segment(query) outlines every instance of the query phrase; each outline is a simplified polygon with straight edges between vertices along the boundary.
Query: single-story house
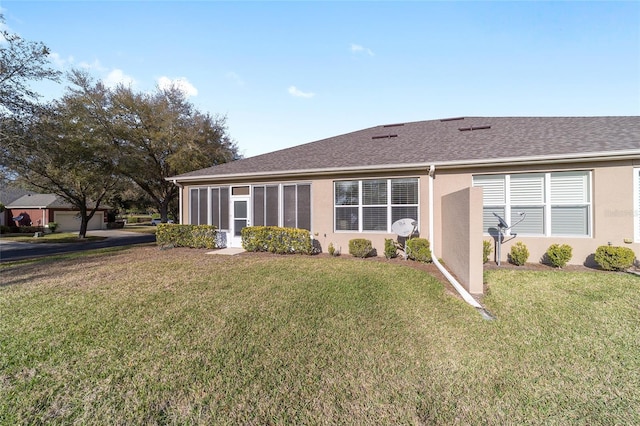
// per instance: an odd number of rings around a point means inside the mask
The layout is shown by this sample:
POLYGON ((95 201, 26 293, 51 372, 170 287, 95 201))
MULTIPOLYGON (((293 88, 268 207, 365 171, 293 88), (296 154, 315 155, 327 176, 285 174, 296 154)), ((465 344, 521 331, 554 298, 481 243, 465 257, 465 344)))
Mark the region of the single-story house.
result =
POLYGON ((5 207, 16 200, 23 196, 28 194, 30 192, 24 189, 4 186, 0 186, 0 203, 3 207, 0 213, 0 226, 13 226, 11 211, 5 207))
POLYGON ((444 260, 471 293, 482 293, 482 240, 495 242, 500 216, 509 226, 525 218, 506 233, 513 233, 501 247, 501 260, 506 261, 511 245, 518 241, 525 243, 531 253, 529 261, 538 262, 552 243, 569 244, 573 249, 572 264, 589 264, 598 246, 609 244, 629 247, 640 254, 640 116, 613 116, 609 117, 464 117, 382 125, 195 171, 170 178, 180 189, 180 223, 211 224, 226 232, 228 246, 240 246, 240 229, 252 225, 275 225, 308 229, 324 250, 331 243, 346 253, 349 239, 369 238, 380 255, 384 252, 384 239, 395 237, 391 224, 406 217, 415 220, 420 236, 430 239, 435 256, 444 260))
MULTIPOLYGON (((27 193, 5 205, 7 211, 9 223, 6 225, 15 226, 24 226, 47 227, 50 222, 55 222, 57 226, 56 230, 62 232, 76 232, 80 230, 80 220, 79 211, 72 205, 60 197, 54 194, 41 194, 30 192, 27 193)), ((106 229, 107 211, 109 207, 105 205, 97 211, 89 222, 87 229, 92 230, 106 229)))

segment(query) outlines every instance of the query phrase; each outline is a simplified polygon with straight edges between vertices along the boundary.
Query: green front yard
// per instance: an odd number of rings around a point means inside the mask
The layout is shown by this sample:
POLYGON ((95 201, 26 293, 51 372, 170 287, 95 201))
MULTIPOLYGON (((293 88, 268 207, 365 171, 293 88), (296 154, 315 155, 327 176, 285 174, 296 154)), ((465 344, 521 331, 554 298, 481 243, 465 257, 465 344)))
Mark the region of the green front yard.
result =
POLYGON ((616 273, 538 272, 499 270, 486 272, 490 291, 483 302, 498 320, 485 322, 475 310, 446 292, 435 278, 403 265, 346 258, 256 255, 210 256, 199 250, 140 248, 52 262, 38 261, 1 268, 0 277, 0 423, 157 424, 514 424, 639 424, 640 416, 640 277, 616 273))

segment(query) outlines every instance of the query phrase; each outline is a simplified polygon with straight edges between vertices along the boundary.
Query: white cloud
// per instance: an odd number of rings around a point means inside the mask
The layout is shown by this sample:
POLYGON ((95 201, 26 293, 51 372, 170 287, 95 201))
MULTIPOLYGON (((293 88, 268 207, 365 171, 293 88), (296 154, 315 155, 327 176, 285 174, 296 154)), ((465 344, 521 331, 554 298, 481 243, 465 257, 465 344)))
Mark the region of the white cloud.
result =
POLYGON ((369 55, 370 56, 374 56, 374 54, 372 50, 361 45, 352 43, 350 47, 351 52, 356 53, 365 53, 369 55))
POLYGON ((245 84, 244 80, 236 73, 231 71, 227 73, 226 74, 226 78, 232 81, 237 85, 243 87, 245 84))
POLYGON ((65 69, 67 65, 69 65, 73 64, 74 60, 73 56, 70 56, 66 58, 63 58, 59 53, 55 52, 51 52, 48 56, 51 61, 57 68, 61 69, 65 69))
POLYGON ((311 98, 315 96, 315 93, 311 92, 304 92, 300 90, 294 86, 290 86, 288 89, 288 93, 294 97, 311 98))
POLYGON ((130 86, 134 86, 136 82, 132 77, 125 74, 122 70, 118 69, 114 69, 103 79, 103 83, 108 87, 113 88, 119 85, 130 86))
POLYGON ((103 66, 102 65, 98 59, 95 59, 94 61, 90 63, 85 61, 80 62, 78 65, 82 68, 88 70, 95 70, 103 72, 108 70, 107 69, 107 68, 103 66))
POLYGON ((163 76, 157 79, 158 87, 163 90, 168 89, 175 87, 182 91, 187 97, 196 96, 198 95, 198 91, 185 77, 181 77, 173 79, 163 76))

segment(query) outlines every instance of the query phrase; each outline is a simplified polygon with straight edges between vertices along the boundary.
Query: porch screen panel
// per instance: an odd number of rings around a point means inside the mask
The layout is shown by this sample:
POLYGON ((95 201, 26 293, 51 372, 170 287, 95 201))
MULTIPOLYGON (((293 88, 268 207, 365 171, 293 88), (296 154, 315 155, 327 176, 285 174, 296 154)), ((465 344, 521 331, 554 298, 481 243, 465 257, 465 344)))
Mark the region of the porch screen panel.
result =
POLYGON ((266 199, 265 206, 266 210, 265 215, 265 226, 278 226, 279 201, 278 186, 267 186, 266 191, 266 199))
POLYGON ((220 227, 220 188, 211 188, 211 224, 219 229, 220 227))
POLYGON ((296 228, 296 189, 295 185, 288 185, 283 187, 283 226, 287 227, 296 228))
POLYGON ((199 193, 199 224, 204 225, 208 224, 208 188, 200 188, 199 193))
POLYGON ((265 220, 265 187, 253 187, 253 226, 264 226, 265 220))
POLYGON ((199 218, 199 192, 198 188, 190 189, 190 219, 189 224, 199 224, 198 216, 199 218))
POLYGON ((226 230, 230 229, 229 224, 229 187, 220 187, 220 229, 226 230))
POLYGON ((311 201, 310 192, 311 186, 307 184, 303 184, 301 185, 297 185, 297 227, 301 229, 311 230, 311 201))

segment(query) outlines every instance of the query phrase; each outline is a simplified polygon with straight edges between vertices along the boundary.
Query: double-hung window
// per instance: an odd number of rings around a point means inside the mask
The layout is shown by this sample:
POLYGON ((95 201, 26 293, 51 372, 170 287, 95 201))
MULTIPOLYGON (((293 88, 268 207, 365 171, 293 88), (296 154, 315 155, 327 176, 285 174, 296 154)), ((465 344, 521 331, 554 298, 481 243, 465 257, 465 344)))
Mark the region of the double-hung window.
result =
POLYGON ((498 223, 497 214, 509 224, 516 224, 511 230, 523 235, 560 236, 591 236, 591 192, 590 188, 591 174, 587 170, 567 172, 536 173, 491 175, 477 175, 473 177, 473 184, 483 188, 483 225, 485 233, 495 232, 498 223))
POLYGON ((390 232, 391 224, 398 219, 407 218, 418 220, 418 178, 406 178, 404 179, 379 179, 338 181, 334 182, 334 222, 336 231, 376 232, 390 232))

